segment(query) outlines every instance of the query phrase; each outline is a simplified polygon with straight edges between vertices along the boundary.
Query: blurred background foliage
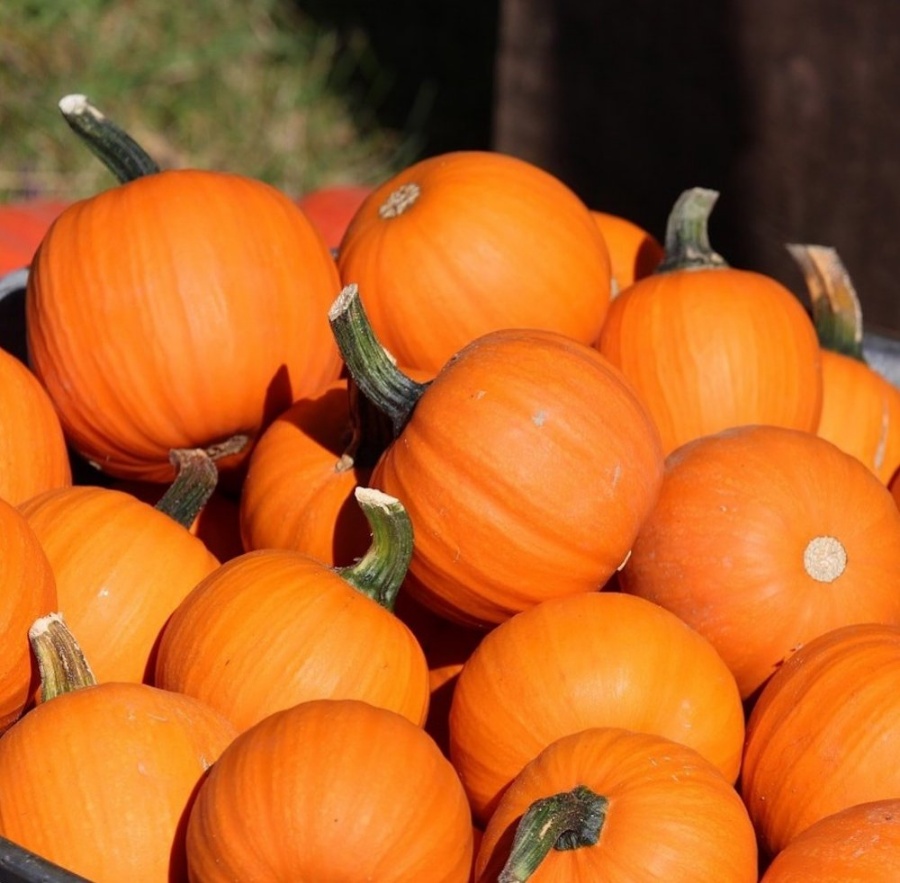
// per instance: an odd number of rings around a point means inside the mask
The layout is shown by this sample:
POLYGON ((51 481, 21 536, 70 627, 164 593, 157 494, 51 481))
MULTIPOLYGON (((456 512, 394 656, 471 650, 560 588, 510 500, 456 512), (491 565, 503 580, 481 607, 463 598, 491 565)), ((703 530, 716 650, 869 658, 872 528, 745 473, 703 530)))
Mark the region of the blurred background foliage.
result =
MULTIPOLYGON (((259 177, 293 195, 336 183, 376 183, 424 154, 452 148, 486 146, 490 93, 476 71, 461 68, 466 51, 454 37, 454 28, 473 28, 466 4, 439 4, 401 4, 388 19, 366 10, 363 2, 293 2, 289 0, 81 0, 73 4, 30 0, 2 0, 0 20, 0 200, 9 201, 35 195, 73 199, 112 186, 111 176, 77 141, 58 112, 58 100, 77 91, 135 136, 163 167, 195 167, 239 172, 259 177), (478 96, 478 113, 463 104, 455 117, 446 106, 467 89, 478 96), (417 36, 417 25, 440 38, 441 52, 417 36), (403 28, 390 27, 390 21, 405 21, 403 28)), ((467 37, 470 60, 475 47, 467 37)), ((493 47, 483 45, 485 59, 493 47)))

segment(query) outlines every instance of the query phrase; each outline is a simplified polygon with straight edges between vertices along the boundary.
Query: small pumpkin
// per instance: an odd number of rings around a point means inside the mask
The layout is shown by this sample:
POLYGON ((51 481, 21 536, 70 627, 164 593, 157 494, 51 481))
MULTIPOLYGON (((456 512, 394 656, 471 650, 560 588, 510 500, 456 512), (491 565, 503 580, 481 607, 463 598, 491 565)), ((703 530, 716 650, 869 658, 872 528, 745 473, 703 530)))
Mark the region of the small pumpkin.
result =
POLYGON ((794 294, 770 276, 729 266, 709 245, 708 219, 719 193, 705 188, 684 190, 670 212, 665 239, 665 258, 654 273, 635 282, 612 301, 597 344, 600 352, 628 378, 654 418, 661 434, 665 453, 690 440, 738 425, 769 424, 815 432, 821 411, 822 385, 820 348, 813 323, 794 294))
POLYGON ((307 192, 296 199, 297 203, 321 235, 329 248, 335 250, 339 247, 345 231, 356 212, 374 188, 370 186, 354 184, 326 185, 307 192))
POLYGON ((628 218, 618 214, 593 209, 591 214, 600 229, 606 243, 610 258, 614 296, 637 280, 653 273, 664 258, 664 249, 657 239, 645 229, 628 218))
POLYGON ((67 206, 67 202, 60 199, 42 197, 21 200, 0 205, 0 275, 29 266, 36 250, 50 225, 67 206))
POLYGON ((464 784, 476 819, 486 823, 505 789, 526 764, 557 738, 592 727, 616 727, 661 735, 699 751, 733 783, 740 768, 745 716, 734 678, 710 643, 671 613, 643 599, 619 593, 596 592, 545 601, 509 619, 486 634, 465 663, 456 683, 450 713, 450 757, 464 784))
POLYGON ((189 879, 198 883, 224 883, 236 880, 287 880, 310 883, 327 880, 376 880, 382 883, 468 883, 474 846, 471 819, 463 790, 453 768, 426 733, 399 714, 359 701, 318 699, 275 712, 237 737, 221 756, 200 787, 186 827, 189 879))
POLYGON ((543 329, 563 334, 588 345, 596 339, 607 309, 611 290, 611 270, 605 242, 586 205, 560 180, 526 160, 488 151, 454 151, 418 161, 377 187, 355 214, 340 245, 338 265, 343 285, 356 284, 367 296, 367 306, 376 335, 402 366, 435 374, 453 354, 477 337, 494 330, 513 327, 543 329))
POLYGON ((604 727, 587 729, 555 740, 523 768, 505 792, 487 824, 476 859, 475 878, 477 882, 558 880, 570 883, 651 883, 655 881, 754 883, 758 880, 755 831, 738 794, 717 768, 691 748, 653 734, 604 727))

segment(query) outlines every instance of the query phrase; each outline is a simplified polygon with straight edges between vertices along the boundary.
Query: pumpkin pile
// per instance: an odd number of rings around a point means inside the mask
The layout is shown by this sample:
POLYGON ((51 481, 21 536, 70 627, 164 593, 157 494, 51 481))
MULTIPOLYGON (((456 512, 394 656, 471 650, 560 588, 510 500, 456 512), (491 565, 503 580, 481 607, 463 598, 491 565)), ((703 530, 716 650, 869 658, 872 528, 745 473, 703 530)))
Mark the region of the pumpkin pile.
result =
POLYGON ((894 878, 900 859, 900 478, 900 392, 864 363, 859 300, 835 250, 791 243, 807 283, 810 306, 770 276, 729 266, 710 246, 708 223, 718 192, 695 186, 677 197, 661 242, 626 218, 591 209, 561 181, 526 161, 481 150, 431 156, 379 185, 293 198, 258 180, 226 172, 164 169, 81 95, 60 103, 64 119, 119 180, 107 190, 62 208, 16 272, 25 277, 25 359, 0 349, 0 576, 0 848, 47 880, 215 883, 359 880, 434 883, 560 881, 757 883, 894 878))

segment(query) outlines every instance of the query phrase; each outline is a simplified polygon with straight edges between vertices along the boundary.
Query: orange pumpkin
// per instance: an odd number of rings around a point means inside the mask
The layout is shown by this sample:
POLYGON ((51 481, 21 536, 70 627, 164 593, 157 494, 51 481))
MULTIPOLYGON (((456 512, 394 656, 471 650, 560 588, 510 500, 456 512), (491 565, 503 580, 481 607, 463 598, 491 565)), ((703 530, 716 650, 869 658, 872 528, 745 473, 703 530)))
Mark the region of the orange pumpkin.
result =
POLYGON ((563 881, 570 883, 650 883, 661 880, 690 883, 700 880, 754 883, 758 880, 755 832, 746 810, 734 788, 711 763, 692 749, 656 735, 613 728, 591 728, 557 739, 524 767, 501 798, 487 825, 476 860, 475 877, 478 883, 510 880, 563 881))
POLYGON ((610 258, 614 296, 637 280, 649 275, 655 271, 664 257, 664 249, 654 236, 642 227, 623 216, 592 209, 592 216, 600 229, 606 243, 610 258))
POLYGON ((361 489, 356 493, 375 534, 369 553, 357 563, 338 570, 296 551, 271 549, 246 553, 228 562, 197 585, 172 614, 159 643, 154 682, 159 687, 193 695, 227 715, 242 732, 269 714, 298 703, 320 698, 355 698, 395 711, 419 725, 425 722, 429 700, 428 667, 422 650, 411 631, 391 611, 407 568, 413 538, 401 504, 376 491, 361 489))
POLYGON ((805 883, 814 879, 818 883, 850 883, 855 880, 870 883, 895 883, 900 862, 900 797, 857 804, 819 820, 794 838, 775 858, 763 874, 760 883, 805 883))
POLYGON ((557 738, 592 727, 607 726, 654 733, 696 749, 733 782, 739 771, 744 732, 744 711, 734 678, 710 643, 669 612, 642 599, 618 593, 597 592, 546 601, 502 623, 486 635, 464 665, 457 682, 450 711, 450 756, 465 786, 476 819, 487 822, 501 795, 526 764, 557 738))
POLYGON ((468 883, 472 859, 473 839, 471 819, 461 785, 448 761, 423 731, 398 714, 358 700, 312 700, 272 714, 236 738, 214 766, 199 789, 186 827, 189 879, 211 883, 239 880, 288 880, 306 883, 328 880, 377 880, 381 883, 468 883))
POLYGON ((523 159, 485 151, 459 151, 419 160, 375 189, 355 214, 340 245, 338 264, 343 285, 357 284, 365 294, 372 324, 379 339, 402 366, 436 373, 452 355, 478 336, 502 328, 517 327, 553 330, 589 345, 597 338, 609 301, 612 282, 609 259, 603 237, 584 203, 558 179, 523 159))
POLYGON ((0 205, 0 275, 28 266, 42 238, 54 219, 67 207, 67 203, 59 199, 45 198, 33 198, 0 205))
POLYGON ((373 188, 365 185, 327 185, 305 193, 296 200, 298 205, 304 212, 322 236, 329 248, 337 249, 351 220, 373 188))
POLYGON ((593 348, 549 331, 507 329, 490 333, 468 345, 428 384, 417 384, 397 369, 368 335, 358 290, 350 285, 331 311, 332 321, 351 374, 374 405, 389 413, 400 434, 378 461, 370 483, 405 503, 416 535, 409 589, 420 602, 446 618, 476 626, 492 625, 546 598, 597 590, 622 563, 658 492, 663 460, 656 429, 628 383, 593 348))
POLYGON ((74 659, 55 630, 61 623, 53 616, 40 619, 32 638, 41 667, 61 665, 46 658, 52 654, 67 661, 59 695, 51 694, 0 737, 0 835, 52 862, 95 883, 165 883, 186 879, 184 829, 189 807, 202 776, 236 734, 229 722, 195 699, 142 684, 122 683, 91 684, 90 672, 74 659))
POLYGON ((700 187, 685 191, 674 206, 669 219, 665 243, 666 257, 655 273, 637 281, 613 300, 597 344, 599 351, 628 377, 658 425, 666 454, 689 440, 738 425, 768 424, 815 431, 821 411, 822 385, 820 349, 813 324, 795 295, 771 277, 756 272, 729 267, 709 246, 707 219, 718 194, 700 187))
POLYGON ((28 498, 46 490, 72 485, 72 473, 69 455, 59 418, 50 398, 34 374, 19 359, 0 348, 0 404, 3 416, 0 420, 0 498, 13 505, 17 505, 28 498))
POLYGON ((815 245, 789 244, 788 249, 803 271, 812 304, 812 312, 822 349, 823 403, 817 433, 862 460, 886 485, 900 466, 900 390, 867 364, 862 350, 863 326, 861 306, 851 279, 835 249, 815 245))
POLYGON ((857 804, 896 797, 900 792, 900 698, 896 687, 900 678, 900 625, 859 624, 833 630, 801 647, 767 683, 749 717, 741 783, 741 791, 766 855, 775 856, 805 830, 823 818, 857 804))
MULTIPOLYGON (((34 260, 26 294, 27 337, 32 366, 53 400, 70 443, 77 451, 114 477, 161 481, 171 480, 170 449, 206 447, 240 433, 252 436, 299 397, 316 394, 339 375, 340 360, 327 326, 327 310, 340 286, 336 266, 324 242, 292 199, 262 182, 240 175, 185 169, 146 174, 67 207, 48 231, 34 260)), ((224 470, 235 470, 245 454, 222 464, 224 470)))
POLYGON ((660 496, 634 542, 631 556, 619 576, 619 587, 668 608, 709 640, 730 667, 745 699, 754 694, 796 648, 832 628, 856 622, 900 623, 900 593, 895 582, 900 571, 900 512, 886 488, 859 460, 814 434, 770 426, 749 426, 728 430, 687 443, 668 457, 660 496))

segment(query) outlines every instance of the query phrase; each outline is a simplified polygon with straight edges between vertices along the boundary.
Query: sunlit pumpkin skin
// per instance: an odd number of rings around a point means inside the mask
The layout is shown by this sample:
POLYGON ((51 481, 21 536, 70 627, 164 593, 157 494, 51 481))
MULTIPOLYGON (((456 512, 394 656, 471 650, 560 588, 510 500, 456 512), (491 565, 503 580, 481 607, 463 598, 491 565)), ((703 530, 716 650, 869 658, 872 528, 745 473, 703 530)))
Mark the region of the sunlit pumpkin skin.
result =
POLYGON ((833 628, 858 622, 900 623, 900 593, 896 589, 900 568, 900 512, 885 486, 856 458, 812 433, 767 426, 749 426, 728 430, 687 443, 668 456, 665 476, 655 507, 644 522, 618 580, 622 589, 664 606, 706 637, 729 665, 745 699, 755 693, 795 649, 833 628))
POLYGON ((241 492, 240 505, 240 524, 243 546, 248 551, 267 548, 294 549, 329 564, 346 565, 362 554, 369 544, 369 529, 364 515, 353 499, 354 487, 368 485, 374 463, 364 466, 347 453, 351 438, 350 412, 346 380, 339 380, 319 396, 298 401, 276 419, 261 436, 251 456, 241 492))
POLYGON ((139 684, 103 683, 58 696, 32 709, 0 738, 0 835, 95 883, 168 883, 185 880, 184 827, 189 806, 201 777, 236 734, 230 722, 192 698, 139 684))
POLYGON ((896 689, 900 673, 900 626, 861 624, 836 629, 809 642, 792 656, 765 686, 749 717, 741 783, 741 792, 766 853, 774 857, 796 837, 820 819, 856 804, 897 797, 900 792, 900 700, 896 689))
POLYGON ((329 248, 337 249, 350 222, 356 212, 374 188, 370 186, 360 185, 327 185, 306 193, 297 199, 298 204, 322 236, 329 248))
MULTIPOLYGON (((27 338, 32 366, 50 393, 70 442, 78 452, 115 477, 169 482, 173 475, 168 452, 177 448, 204 448, 240 433, 252 436, 299 397, 317 393, 339 375, 340 360, 327 324, 327 309, 340 286, 336 266, 324 242, 294 202, 271 186, 243 176, 195 170, 170 170, 138 178, 68 207, 49 229, 34 260, 26 297, 27 338)), ((236 469, 241 457, 221 466, 236 469)))
POLYGON ((234 740, 200 787, 187 827, 188 870, 191 883, 224 883, 228 881, 319 883, 323 881, 372 881, 376 883, 468 883, 472 861, 473 841, 471 818, 461 785, 448 761, 423 731, 398 714, 355 700, 314 700, 273 714, 234 740))
POLYGON ((523 159, 484 151, 458 151, 419 161, 378 187, 357 211, 342 241, 337 262, 343 284, 359 284, 377 337, 402 366, 436 373, 452 355, 475 338, 496 329, 513 327, 552 330, 588 344, 596 340, 607 309, 611 290, 610 261, 603 238, 584 203, 558 179, 523 159))
POLYGON ((242 732, 267 715, 304 701, 323 698, 355 698, 395 711, 421 726, 427 717, 429 691, 428 666, 421 648, 409 629, 397 617, 349 585, 338 573, 323 563, 298 552, 274 549, 251 552, 230 561, 198 585, 171 616, 160 641, 154 681, 157 686, 193 695, 225 714, 242 732))
POLYGON ((0 498, 13 505, 17 505, 30 497, 49 489, 71 485, 72 473, 69 455, 59 418, 50 398, 34 374, 19 360, 4 350, 0 349, 0 436, 0 498))
POLYGON ((204 577, 219 567, 219 562, 202 541, 167 515, 127 493, 110 488, 79 486, 41 493, 19 507, 47 553, 57 582, 58 607, 87 655, 98 681, 141 682, 152 675, 153 657, 161 629, 175 608, 204 577))
POLYGON ((755 832, 746 810, 734 788, 710 762, 690 748, 655 735, 614 728, 591 728, 557 739, 525 766, 504 794, 487 825, 476 860, 476 883, 495 883, 508 858, 519 820, 533 802, 582 786, 608 801, 597 843, 564 850, 550 850, 530 879, 537 883, 654 883, 661 880, 688 883, 756 883, 758 877, 755 832))
POLYGON ((611 304, 597 344, 599 351, 626 375, 656 421, 667 454, 685 442, 735 426, 750 424, 768 424, 815 432, 822 407, 821 351, 813 324, 796 295, 770 276, 721 264, 660 268, 619 294, 611 304))
POLYGON ((664 249, 657 239, 642 227, 625 217, 607 212, 592 210, 592 216, 600 229, 606 243, 609 254, 615 295, 638 279, 649 275, 656 270, 664 255, 664 249))
POLYGON ((4 731, 20 717, 36 687, 36 671, 28 639, 28 630, 36 619, 57 609, 57 595, 53 571, 39 540, 22 514, 8 502, 0 499, 0 619, 4 635, 0 647, 0 732, 4 731))
POLYGON ((445 617, 469 625, 490 626, 547 598, 592 591, 602 586, 623 562, 642 522, 656 499, 664 462, 655 426, 626 380, 592 348, 551 332, 507 329, 485 335, 460 351, 425 390, 403 430, 377 463, 371 483, 406 504, 417 534, 409 589, 419 601, 445 617))
POLYGON ((0 206, 0 275, 28 266, 45 233, 55 218, 66 208, 68 203, 59 199, 38 198, 8 203, 0 206))
POLYGON ((465 664, 457 681, 450 712, 450 757, 460 775, 477 819, 486 822, 505 788, 531 759, 557 738, 591 727, 610 726, 657 734, 698 750, 733 783, 739 771, 744 731, 743 709, 735 680, 710 643, 669 612, 645 600, 618 593, 597 592, 546 601, 515 616, 486 634, 465 664))
POLYGON ((900 797, 854 805, 820 820, 799 834, 778 854, 762 876, 760 883, 807 883, 812 880, 822 883, 894 883, 900 863, 900 797))

